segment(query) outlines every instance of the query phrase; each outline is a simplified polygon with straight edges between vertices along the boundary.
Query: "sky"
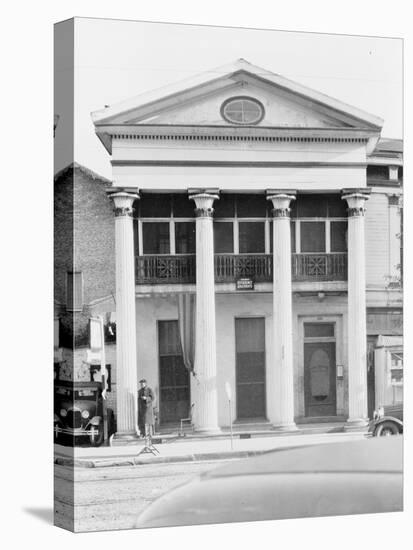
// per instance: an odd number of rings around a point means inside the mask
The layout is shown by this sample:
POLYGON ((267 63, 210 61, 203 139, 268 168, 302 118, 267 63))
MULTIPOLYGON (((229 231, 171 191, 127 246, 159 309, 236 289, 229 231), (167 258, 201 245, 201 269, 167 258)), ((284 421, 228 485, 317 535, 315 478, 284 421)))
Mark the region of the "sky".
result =
MULTIPOLYGON (((378 116, 384 119, 382 137, 402 138, 403 124, 402 101, 402 43, 401 39, 218 27, 99 19, 77 18, 75 23, 74 90, 75 117, 74 122, 74 160, 111 180, 110 156, 95 135, 90 113, 121 101, 231 62, 241 57, 252 63, 378 116)), ((55 95, 55 113, 60 115, 55 141, 56 150, 55 172, 71 162, 71 148, 64 145, 70 133, 70 108, 62 103, 63 93, 55 95)), ((56 71, 56 90, 62 92, 67 89, 70 70, 66 65, 66 79, 61 70, 56 71)), ((64 66, 63 55, 57 47, 55 54, 56 64, 64 66)))

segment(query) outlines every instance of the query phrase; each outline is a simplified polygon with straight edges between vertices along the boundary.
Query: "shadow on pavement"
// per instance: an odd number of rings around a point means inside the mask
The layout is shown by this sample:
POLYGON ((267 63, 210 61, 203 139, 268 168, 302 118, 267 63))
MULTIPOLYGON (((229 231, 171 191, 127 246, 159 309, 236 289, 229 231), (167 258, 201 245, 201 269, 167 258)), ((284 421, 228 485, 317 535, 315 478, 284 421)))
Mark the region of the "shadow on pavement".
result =
POLYGON ((32 507, 34 508, 25 508, 24 510, 26 513, 31 515, 49 524, 53 525, 53 517, 54 513, 53 508, 38 508, 32 507))

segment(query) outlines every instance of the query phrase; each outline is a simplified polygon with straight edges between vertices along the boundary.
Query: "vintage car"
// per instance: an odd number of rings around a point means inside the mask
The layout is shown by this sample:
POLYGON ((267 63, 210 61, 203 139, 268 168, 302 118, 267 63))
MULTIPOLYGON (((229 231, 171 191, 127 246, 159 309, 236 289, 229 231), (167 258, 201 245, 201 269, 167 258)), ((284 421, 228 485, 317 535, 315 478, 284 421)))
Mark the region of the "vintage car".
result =
POLYGON ((203 473, 187 483, 165 494, 155 501, 138 516, 135 526, 141 528, 252 521, 402 511, 403 507, 403 437, 399 436, 390 438, 365 438, 358 440, 277 449, 258 456, 239 460, 203 473))
MULTIPOLYGON (((77 382, 55 381, 54 422, 54 438, 56 443, 61 442, 69 441, 74 445, 78 439, 88 437, 91 445, 96 446, 101 445, 104 439, 104 405, 100 382, 77 382)), ((107 415, 108 437, 115 432, 115 427, 113 410, 108 408, 107 415)))
POLYGON ((403 404, 400 403, 395 405, 389 405, 381 407, 374 412, 373 419, 370 424, 369 431, 374 436, 389 436, 403 433, 403 404))

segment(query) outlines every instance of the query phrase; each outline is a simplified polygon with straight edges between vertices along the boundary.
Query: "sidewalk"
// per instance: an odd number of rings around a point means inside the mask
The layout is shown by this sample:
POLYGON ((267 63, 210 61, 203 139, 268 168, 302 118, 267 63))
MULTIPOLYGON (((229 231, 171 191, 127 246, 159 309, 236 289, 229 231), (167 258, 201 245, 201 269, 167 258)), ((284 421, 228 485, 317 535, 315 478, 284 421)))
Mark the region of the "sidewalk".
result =
POLYGON ((230 434, 226 433, 217 437, 211 437, 189 436, 180 438, 169 436, 153 437, 153 444, 160 453, 155 455, 151 453, 137 454, 144 448, 144 440, 139 440, 136 445, 118 446, 93 448, 89 447, 78 447, 74 448, 55 445, 55 464, 89 468, 138 465, 162 463, 185 462, 243 458, 256 455, 274 449, 293 446, 320 444, 336 441, 344 441, 358 439, 366 437, 366 433, 347 433, 343 431, 331 431, 331 425, 325 425, 315 430, 313 426, 308 425, 294 433, 257 432, 249 434, 248 438, 240 438, 240 434, 235 434, 231 443, 230 434))

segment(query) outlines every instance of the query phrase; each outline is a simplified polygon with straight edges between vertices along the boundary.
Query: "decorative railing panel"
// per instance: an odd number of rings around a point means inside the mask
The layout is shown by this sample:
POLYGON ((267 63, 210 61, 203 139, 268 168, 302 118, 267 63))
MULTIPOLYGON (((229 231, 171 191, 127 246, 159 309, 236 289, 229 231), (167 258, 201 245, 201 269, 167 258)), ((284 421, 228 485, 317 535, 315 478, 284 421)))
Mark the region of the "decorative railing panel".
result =
MULTIPOLYGON (((148 255, 136 257, 136 283, 141 284, 187 284, 196 282, 196 255, 148 255)), ((273 259, 272 255, 259 254, 255 255, 216 254, 214 258, 215 270, 215 279, 216 283, 233 282, 240 278, 250 278, 257 282, 272 282, 272 265, 273 259)), ((347 281, 347 253, 339 253, 325 254, 305 253, 301 254, 292 254, 292 281, 347 281)))
POLYGON ((171 255, 167 256, 161 255, 146 255, 136 257, 136 282, 140 284, 159 284, 194 283, 196 278, 196 274, 195 255, 171 255))
POLYGON ((292 281, 342 281, 347 280, 347 253, 318 254, 310 253, 292 254, 292 281))
POLYGON ((215 257, 215 282, 228 282, 235 281, 240 278, 251 278, 256 282, 272 281, 272 255, 233 255, 217 254, 215 257))

